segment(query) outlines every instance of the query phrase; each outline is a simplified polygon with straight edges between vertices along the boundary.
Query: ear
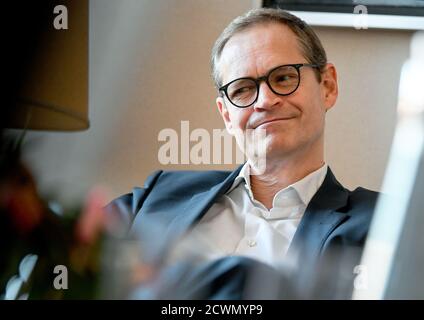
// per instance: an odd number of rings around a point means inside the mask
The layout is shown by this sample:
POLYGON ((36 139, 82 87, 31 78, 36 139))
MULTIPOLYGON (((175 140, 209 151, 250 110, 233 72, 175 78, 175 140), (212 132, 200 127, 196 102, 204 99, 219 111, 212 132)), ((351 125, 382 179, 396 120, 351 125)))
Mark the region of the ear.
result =
POLYGON ((321 74, 322 79, 321 80, 322 97, 324 104, 325 110, 327 111, 335 105, 338 95, 338 91, 337 74, 335 66, 328 62, 324 70, 321 74))
POLYGON ((229 112, 225 104, 224 98, 219 96, 219 97, 216 98, 216 102, 218 109, 225 124, 227 130, 230 135, 233 135, 233 128, 229 112))

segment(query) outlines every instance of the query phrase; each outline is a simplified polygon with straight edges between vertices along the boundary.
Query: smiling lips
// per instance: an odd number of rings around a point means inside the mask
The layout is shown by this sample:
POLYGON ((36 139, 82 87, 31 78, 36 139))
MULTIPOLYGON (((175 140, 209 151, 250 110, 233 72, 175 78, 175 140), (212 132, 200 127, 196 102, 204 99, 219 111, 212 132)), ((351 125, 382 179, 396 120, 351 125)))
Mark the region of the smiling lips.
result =
POLYGON ((294 116, 287 116, 289 117, 274 118, 270 119, 266 119, 258 122, 259 123, 254 124, 253 128, 255 129, 261 126, 262 125, 278 121, 282 121, 289 120, 295 118, 294 116))

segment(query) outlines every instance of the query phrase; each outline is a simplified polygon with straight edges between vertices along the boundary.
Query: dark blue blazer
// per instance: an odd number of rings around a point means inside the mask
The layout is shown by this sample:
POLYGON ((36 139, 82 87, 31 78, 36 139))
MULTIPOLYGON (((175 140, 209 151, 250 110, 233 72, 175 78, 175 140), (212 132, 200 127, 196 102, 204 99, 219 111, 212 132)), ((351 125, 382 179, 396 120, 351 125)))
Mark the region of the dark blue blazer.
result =
MULTIPOLYGON (((241 166, 233 172, 219 171, 157 171, 150 175, 142 188, 137 187, 130 193, 117 198, 107 206, 107 210, 124 221, 131 233, 136 235, 144 247, 144 252, 150 252, 153 260, 163 256, 175 241, 198 222, 218 198, 227 192, 241 169, 241 166)), ((348 275, 354 275, 354 266, 359 263, 361 251, 369 228, 378 193, 362 188, 349 191, 338 182, 329 168, 324 182, 310 201, 301 220, 288 251, 288 255, 297 259, 300 269, 304 269, 305 273, 312 274, 321 266, 330 277, 341 276, 339 268, 332 268, 336 265, 344 267, 343 272, 348 275)), ((306 277, 301 277, 307 281, 314 281, 306 277)))

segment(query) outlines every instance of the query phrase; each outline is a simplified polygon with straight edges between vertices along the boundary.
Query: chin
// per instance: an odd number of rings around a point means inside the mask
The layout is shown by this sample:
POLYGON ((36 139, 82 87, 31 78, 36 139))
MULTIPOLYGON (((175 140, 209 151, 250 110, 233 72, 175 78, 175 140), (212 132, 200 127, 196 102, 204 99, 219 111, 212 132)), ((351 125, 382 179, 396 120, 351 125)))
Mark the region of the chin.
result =
POLYGON ((291 153, 297 149, 295 141, 294 141, 289 137, 285 137, 283 140, 280 136, 277 140, 277 137, 269 137, 268 135, 266 143, 266 150, 267 158, 272 158, 280 156, 284 156, 291 153))

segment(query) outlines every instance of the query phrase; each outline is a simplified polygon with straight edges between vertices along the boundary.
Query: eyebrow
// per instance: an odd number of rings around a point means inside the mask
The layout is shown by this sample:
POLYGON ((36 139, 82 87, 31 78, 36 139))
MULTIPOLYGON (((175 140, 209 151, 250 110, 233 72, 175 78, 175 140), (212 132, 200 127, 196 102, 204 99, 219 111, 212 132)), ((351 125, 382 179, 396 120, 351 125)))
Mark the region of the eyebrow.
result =
POLYGON ((242 79, 246 78, 255 79, 255 80, 263 77, 269 75, 270 72, 275 69, 282 66, 293 65, 305 63, 309 63, 307 62, 302 62, 300 63, 290 63, 276 64, 272 67, 267 70, 266 72, 261 75, 254 77, 256 76, 247 76, 249 75, 243 76, 235 77, 228 81, 223 83, 220 87, 224 86, 229 83, 233 81, 238 79, 242 79))

